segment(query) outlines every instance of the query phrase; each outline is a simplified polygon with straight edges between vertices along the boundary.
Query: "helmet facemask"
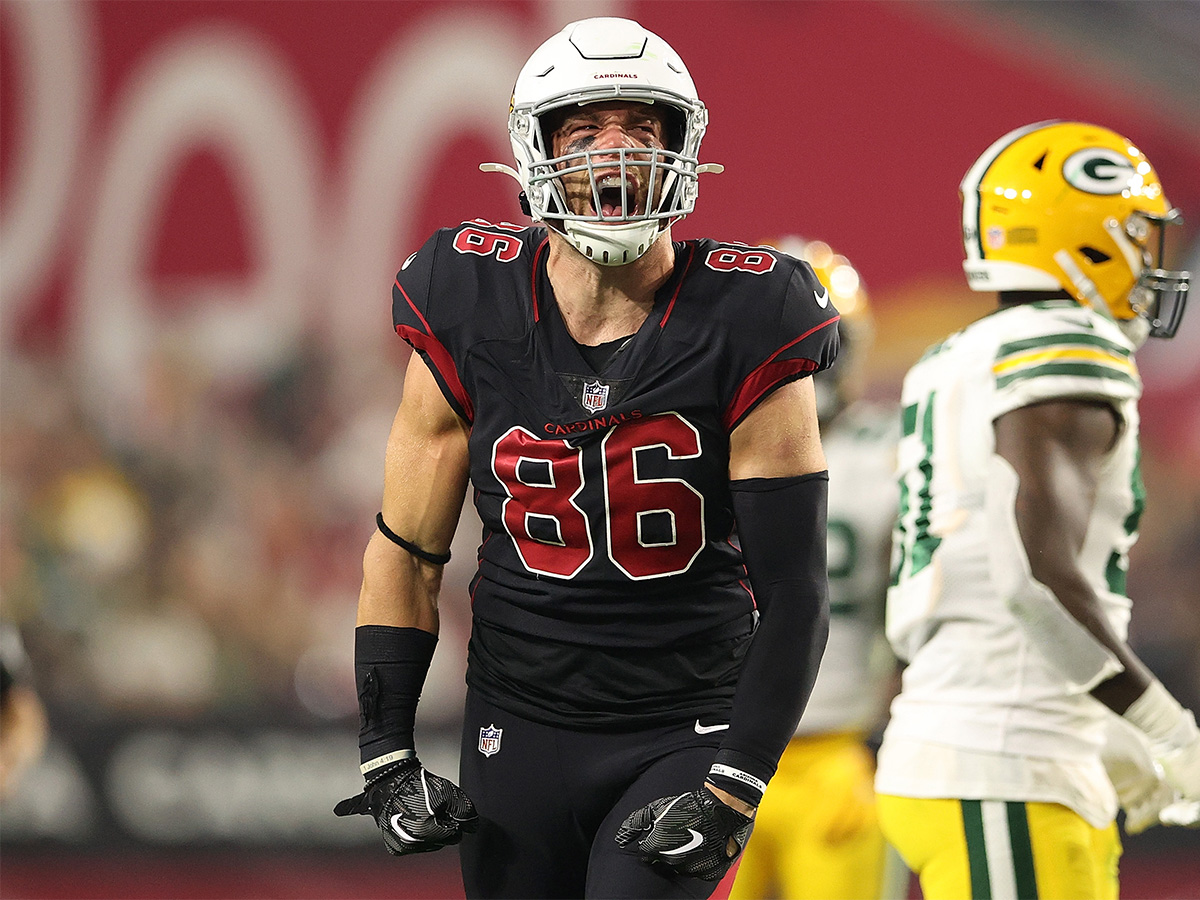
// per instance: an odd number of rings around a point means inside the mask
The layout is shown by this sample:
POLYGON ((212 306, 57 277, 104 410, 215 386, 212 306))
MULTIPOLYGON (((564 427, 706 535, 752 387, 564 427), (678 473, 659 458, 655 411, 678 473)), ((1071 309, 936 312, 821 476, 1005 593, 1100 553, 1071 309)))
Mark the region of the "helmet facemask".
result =
MULTIPOLYGON (((683 111, 663 98, 640 100, 679 114, 665 117, 664 134, 668 147, 621 147, 570 151, 554 157, 551 132, 563 112, 585 104, 560 105, 543 113, 531 111, 522 125, 512 122, 513 132, 531 135, 524 187, 530 214, 566 236, 586 257, 605 265, 622 265, 642 256, 662 230, 693 211, 697 193, 698 161, 696 153, 708 116, 704 109, 683 111), (672 125, 680 118, 693 121, 681 129, 672 125), (689 148, 688 133, 694 134, 689 148)), ((513 121, 522 115, 514 110, 513 121)))
POLYGON ((720 172, 722 166, 698 164, 699 149, 709 116, 681 59, 667 43, 632 20, 602 17, 571 23, 536 50, 517 77, 509 120, 509 131, 517 168, 491 163, 480 168, 511 174, 521 185, 527 214, 564 236, 584 256, 602 265, 623 265, 637 260, 672 223, 692 212, 698 191, 697 176, 704 171, 720 172), (556 156, 551 145, 551 134, 564 113, 593 104, 618 101, 651 105, 664 121, 663 148, 582 149, 556 156))
MULTIPOLYGON (((1189 292, 1190 272, 1164 269, 1162 265, 1165 255, 1166 226, 1182 223, 1182 216, 1176 208, 1164 216, 1136 212, 1127 219, 1123 229, 1129 241, 1140 250, 1140 265, 1135 283, 1128 296, 1131 311, 1149 324, 1148 337, 1170 338, 1174 336, 1183 317, 1189 292), (1157 233, 1156 254, 1149 249, 1151 229, 1157 233)), ((1126 241, 1122 240, 1117 243, 1124 248, 1126 241)))

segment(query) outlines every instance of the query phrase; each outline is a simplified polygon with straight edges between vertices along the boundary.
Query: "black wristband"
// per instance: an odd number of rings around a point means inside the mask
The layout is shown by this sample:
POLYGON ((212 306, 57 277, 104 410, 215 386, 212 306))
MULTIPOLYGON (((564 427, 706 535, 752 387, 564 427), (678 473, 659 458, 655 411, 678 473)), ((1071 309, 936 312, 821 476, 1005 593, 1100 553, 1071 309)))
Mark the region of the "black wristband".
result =
POLYGON ((360 760, 365 775, 378 767, 415 754, 413 732, 417 705, 437 642, 437 636, 420 629, 378 625, 362 625, 355 629, 355 672, 360 711, 360 760))
POLYGON ((427 551, 415 544, 404 539, 391 530, 384 521, 382 512, 378 512, 376 519, 377 527, 384 536, 417 558, 435 565, 444 565, 449 562, 451 555, 449 551, 443 554, 439 554, 427 551))

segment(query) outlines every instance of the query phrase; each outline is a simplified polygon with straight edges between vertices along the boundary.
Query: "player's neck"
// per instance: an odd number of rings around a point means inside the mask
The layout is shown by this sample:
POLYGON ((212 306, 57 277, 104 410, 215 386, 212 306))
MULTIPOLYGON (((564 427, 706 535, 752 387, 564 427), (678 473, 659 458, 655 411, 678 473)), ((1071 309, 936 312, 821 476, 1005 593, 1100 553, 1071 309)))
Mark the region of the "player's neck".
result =
POLYGON ((602 266, 588 260, 565 241, 552 232, 547 271, 563 321, 572 337, 581 344, 598 345, 636 332, 653 308, 656 292, 670 277, 674 268, 674 251, 669 232, 662 234, 641 258, 625 266, 602 266))

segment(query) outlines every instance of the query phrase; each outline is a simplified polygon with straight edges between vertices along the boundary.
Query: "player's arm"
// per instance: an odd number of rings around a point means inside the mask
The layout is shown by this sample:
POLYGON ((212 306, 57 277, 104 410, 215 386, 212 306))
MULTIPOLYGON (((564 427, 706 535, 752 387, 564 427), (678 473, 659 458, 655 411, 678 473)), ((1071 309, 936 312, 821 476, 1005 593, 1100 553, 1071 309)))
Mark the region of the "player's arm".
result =
POLYGON ((430 851, 460 841, 462 831, 475 827, 474 805, 456 785, 425 770, 417 759, 413 731, 417 702, 435 650, 438 628, 437 604, 443 568, 463 503, 468 477, 468 427, 449 405, 419 354, 413 353, 407 370, 403 396, 387 443, 382 511, 364 556, 355 641, 355 671, 360 707, 360 767, 366 781, 364 792, 336 805, 337 815, 366 814, 376 818, 388 850, 394 854, 430 851))
POLYGON ((1017 480, 1013 512, 1022 550, 1036 588, 1041 585, 1053 595, 1036 625, 1028 630, 1035 641, 1052 635, 1054 643, 1046 648, 1048 658, 1065 667, 1072 680, 1090 688, 1091 695, 1147 733, 1174 785, 1188 798, 1200 798, 1200 735, 1193 717, 1174 700, 1111 625, 1095 591, 1080 568, 1078 558, 1084 544, 1101 474, 1123 425, 1109 403, 1071 399, 1040 402, 1005 413, 994 422, 997 455, 1009 465, 1017 480), (1055 624, 1055 600, 1087 634, 1079 634, 1055 624))
POLYGON ((745 845, 758 802, 796 726, 812 688, 828 634, 828 588, 826 570, 827 475, 819 437, 812 379, 806 378, 778 388, 749 414, 731 434, 730 477, 739 537, 761 618, 740 671, 729 727, 703 788, 677 797, 657 800, 628 817, 617 834, 618 844, 637 850, 645 861, 668 864, 680 872, 713 881, 721 878, 745 845), (688 839, 696 833, 704 838, 699 844, 688 839))
POLYGON ((450 407, 420 355, 413 352, 407 369, 402 400, 393 423, 386 450, 382 510, 383 523, 396 536, 425 552, 428 559, 400 545, 378 528, 369 540, 363 562, 363 580, 359 598, 357 624, 418 628, 435 636, 438 632, 437 601, 443 566, 436 561, 447 553, 458 522, 468 479, 468 426, 450 407))
POLYGON ((813 380, 805 377, 777 389, 749 414, 730 435, 730 480, 739 539, 759 614, 759 622, 739 676, 730 725, 710 771, 709 781, 754 808, 792 736, 812 689, 828 635, 829 610, 826 559, 827 471, 818 428, 813 380))

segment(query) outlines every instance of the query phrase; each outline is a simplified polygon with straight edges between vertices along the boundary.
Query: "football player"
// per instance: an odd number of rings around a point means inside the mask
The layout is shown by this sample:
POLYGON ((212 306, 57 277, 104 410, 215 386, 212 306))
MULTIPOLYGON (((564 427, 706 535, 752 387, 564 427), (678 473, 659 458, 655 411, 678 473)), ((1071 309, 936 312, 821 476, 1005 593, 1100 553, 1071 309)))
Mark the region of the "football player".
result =
POLYGON ((883 895, 885 844, 875 812, 874 755, 866 741, 879 730, 897 670, 883 631, 892 531, 897 503, 895 469, 900 413, 894 405, 862 400, 874 327, 868 296, 853 265, 825 243, 791 236, 768 243, 811 264, 839 311, 840 348, 836 365, 813 376, 822 441, 829 463, 828 556, 831 621, 827 648, 808 706, 758 810, 754 831, 740 864, 730 897, 739 900, 770 897, 821 900, 866 900, 883 895))
POLYGON ((537 48, 516 79, 509 125, 517 166, 486 165, 515 176, 533 226, 473 221, 436 232, 402 267, 392 288, 395 329, 414 349, 387 451, 382 509, 365 554, 355 651, 364 791, 335 810, 374 816, 391 853, 407 855, 459 842, 467 897, 710 896, 746 843, 759 800, 808 698, 827 636, 826 476, 811 375, 832 364, 837 349, 837 311, 808 264, 765 248, 706 240, 674 242, 670 225, 692 211, 703 166, 698 155, 708 116, 684 63, 665 41, 628 19, 598 18, 575 22, 537 48), (483 525, 472 603, 460 785, 425 770, 417 755, 412 722, 437 638, 439 582, 468 481, 483 525), (736 517, 741 547, 729 543, 736 517))
POLYGON ((961 184, 966 277, 973 290, 998 292, 999 309, 929 349, 904 381, 900 471, 899 561, 887 603, 887 633, 898 655, 908 662, 880 751, 876 784, 883 831, 918 875, 926 898, 1117 898, 1118 798, 1104 763, 1111 716, 1142 734, 1150 749, 1140 786, 1121 790, 1144 828, 1175 797, 1200 800, 1200 735, 1194 720, 1134 654, 1125 640, 1131 609, 1124 578, 1144 499, 1138 464, 1138 398, 1142 387, 1133 355, 1148 337, 1173 337, 1183 313, 1190 274, 1163 268, 1163 229, 1180 221, 1153 166, 1132 142, 1108 129, 1079 122, 1049 121, 1017 129, 997 140, 970 168, 961 184), (1161 771, 1171 791, 1149 791, 1161 771))

